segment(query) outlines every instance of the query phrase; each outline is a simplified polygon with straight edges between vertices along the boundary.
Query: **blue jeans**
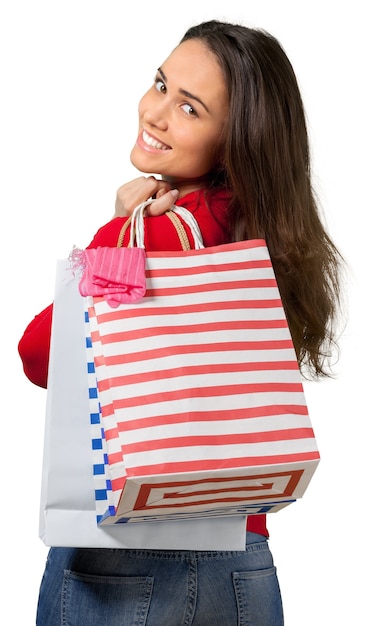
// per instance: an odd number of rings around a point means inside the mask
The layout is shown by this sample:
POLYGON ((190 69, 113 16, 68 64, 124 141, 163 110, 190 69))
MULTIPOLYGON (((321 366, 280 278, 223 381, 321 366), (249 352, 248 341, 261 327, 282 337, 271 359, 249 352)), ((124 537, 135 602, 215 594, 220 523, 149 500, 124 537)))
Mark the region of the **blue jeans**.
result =
POLYGON ((283 626, 283 616, 280 592, 276 572, 266 538, 254 533, 247 533, 247 552, 175 551, 146 550, 50 548, 41 585, 37 616, 37 626, 283 626))

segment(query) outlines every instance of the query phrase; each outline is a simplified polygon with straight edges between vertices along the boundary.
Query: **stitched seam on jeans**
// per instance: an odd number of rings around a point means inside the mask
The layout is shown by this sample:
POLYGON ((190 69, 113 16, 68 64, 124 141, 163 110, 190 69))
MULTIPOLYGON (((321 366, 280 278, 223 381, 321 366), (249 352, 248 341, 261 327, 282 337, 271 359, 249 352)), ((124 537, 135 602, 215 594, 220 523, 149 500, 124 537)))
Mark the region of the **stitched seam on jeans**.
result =
POLYGON ((188 569, 188 583, 187 604, 185 614, 185 618, 182 626, 189 626, 192 624, 195 613, 197 602, 197 589, 198 585, 197 576, 197 563, 194 558, 189 564, 188 569))
POLYGON ((69 570, 64 570, 64 574, 61 593, 61 620, 62 626, 67 626, 67 606, 69 598, 68 599, 69 593, 69 586, 68 582, 69 570))

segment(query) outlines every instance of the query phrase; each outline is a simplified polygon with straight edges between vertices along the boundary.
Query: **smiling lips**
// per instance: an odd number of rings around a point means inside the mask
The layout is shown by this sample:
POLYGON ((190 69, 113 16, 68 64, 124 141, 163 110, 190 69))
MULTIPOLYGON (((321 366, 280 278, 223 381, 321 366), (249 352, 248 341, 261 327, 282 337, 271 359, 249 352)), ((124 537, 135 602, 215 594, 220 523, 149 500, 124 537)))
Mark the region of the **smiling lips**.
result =
POLYGON ((142 132, 142 138, 145 143, 150 146, 159 150, 169 150, 170 148, 169 146, 158 141, 152 137, 144 130, 142 132))

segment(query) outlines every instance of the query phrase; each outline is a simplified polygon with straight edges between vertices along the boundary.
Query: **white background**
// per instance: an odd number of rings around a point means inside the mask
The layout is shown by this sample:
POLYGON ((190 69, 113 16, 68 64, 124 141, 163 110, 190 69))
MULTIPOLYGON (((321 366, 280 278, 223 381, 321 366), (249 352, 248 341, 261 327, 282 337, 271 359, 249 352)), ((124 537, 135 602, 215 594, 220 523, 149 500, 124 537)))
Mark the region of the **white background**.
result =
POLYGON ((191 24, 216 17, 264 28, 280 39, 297 73, 309 121, 315 183, 331 234, 348 261, 347 292, 348 318, 340 344, 341 351, 336 380, 306 384, 306 394, 322 460, 304 499, 269 518, 270 543, 279 574, 288 626, 307 626, 374 623, 376 589, 374 567, 377 557, 375 505, 376 495, 376 373, 374 363, 377 353, 376 328, 376 261, 377 159, 376 28, 372 1, 221 0, 132 2, 125 0, 13 0, 0 6, 1 246, 2 307, 1 316, 2 465, 1 564, 4 578, 1 587, 0 622, 9 626, 33 626, 37 596, 47 550, 38 537, 38 508, 44 421, 45 391, 34 386, 24 377, 16 346, 28 322, 53 299, 55 259, 66 257, 74 244, 84 248, 98 228, 112 217, 116 188, 137 174, 129 165, 129 153, 136 136, 138 99, 149 86, 158 67, 191 24))

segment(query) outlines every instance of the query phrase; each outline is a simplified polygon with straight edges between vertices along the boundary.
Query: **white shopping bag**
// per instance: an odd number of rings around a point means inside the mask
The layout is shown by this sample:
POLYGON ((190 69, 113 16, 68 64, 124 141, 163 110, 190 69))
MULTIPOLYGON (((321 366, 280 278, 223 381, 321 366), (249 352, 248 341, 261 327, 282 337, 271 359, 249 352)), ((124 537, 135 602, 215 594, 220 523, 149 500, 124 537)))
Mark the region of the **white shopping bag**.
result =
POLYGON ((48 383, 40 519, 40 537, 47 546, 122 548, 225 550, 244 550, 246 517, 242 515, 238 516, 174 521, 142 522, 101 527, 97 526, 92 467, 91 434, 88 405, 88 382, 83 311, 83 300, 78 291, 78 277, 74 276, 68 259, 57 262, 57 271, 48 383))

